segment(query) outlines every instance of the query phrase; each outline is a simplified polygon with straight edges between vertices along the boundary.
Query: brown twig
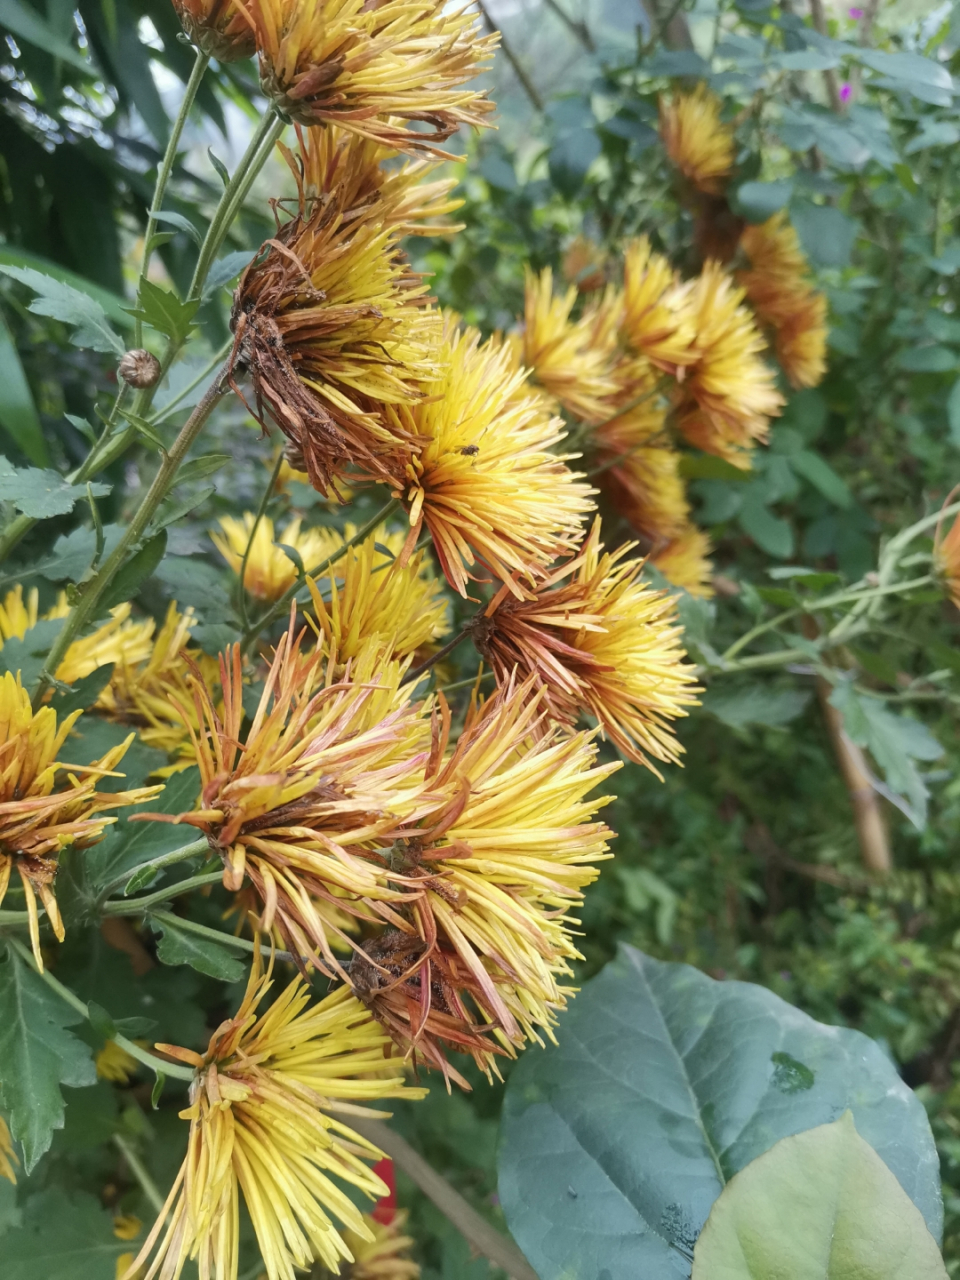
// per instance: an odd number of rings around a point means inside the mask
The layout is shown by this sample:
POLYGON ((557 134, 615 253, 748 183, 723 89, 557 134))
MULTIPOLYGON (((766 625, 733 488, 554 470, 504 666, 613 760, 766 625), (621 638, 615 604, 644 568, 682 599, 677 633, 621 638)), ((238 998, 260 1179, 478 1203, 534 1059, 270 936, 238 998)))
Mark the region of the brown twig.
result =
POLYGON ((584 47, 590 53, 596 53, 596 45, 590 32, 583 20, 577 20, 568 15, 556 0, 544 0, 547 6, 564 24, 584 47))
POLYGON ((358 1132, 381 1149, 420 1189, 460 1232, 474 1250, 505 1271, 512 1280, 538 1280, 536 1273, 513 1241, 504 1236, 479 1215, 442 1175, 438 1173, 398 1134, 380 1121, 357 1119, 351 1115, 350 1124, 358 1132))
MULTIPOLYGON (((542 112, 544 108, 543 100, 503 32, 500 30, 500 49, 511 66, 528 98, 536 111, 542 112)), ((488 29, 492 33, 497 32, 497 28, 490 16, 482 0, 477 0, 477 7, 488 29)))
POLYGON ((658 39, 662 39, 667 48, 674 50, 692 50, 694 46, 686 19, 681 10, 682 0, 641 0, 651 20, 651 36, 646 46, 651 49, 658 39))
MULTIPOLYGON (((835 69, 824 70, 823 75, 832 109, 838 113, 842 112, 843 104, 840 94, 840 88, 835 69)), ((810 0, 811 15, 814 26, 818 33, 824 36, 828 35, 826 17, 822 0, 810 0)))

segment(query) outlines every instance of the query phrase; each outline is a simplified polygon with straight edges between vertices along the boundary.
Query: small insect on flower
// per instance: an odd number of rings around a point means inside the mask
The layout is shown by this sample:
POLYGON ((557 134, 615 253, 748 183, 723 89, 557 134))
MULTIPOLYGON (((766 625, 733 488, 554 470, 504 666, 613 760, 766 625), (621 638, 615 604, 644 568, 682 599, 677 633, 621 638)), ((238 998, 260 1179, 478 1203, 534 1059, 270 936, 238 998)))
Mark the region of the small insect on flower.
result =
POLYGON ((479 334, 454 330, 442 338, 437 355, 440 376, 424 385, 424 399, 414 406, 387 407, 397 429, 424 440, 422 450, 408 461, 402 488, 411 524, 410 546, 414 545, 422 524, 428 527, 442 571, 453 588, 465 597, 474 566, 479 562, 521 597, 554 559, 570 552, 578 540, 591 490, 549 449, 563 439, 562 422, 548 413, 537 398, 526 396, 523 376, 506 344, 480 342, 479 334))
POLYGON ((256 50, 255 34, 241 4, 236 0, 172 0, 184 31, 194 45, 219 62, 224 63, 252 57, 256 50))
POLYGON ((458 88, 488 67, 500 35, 480 35, 477 15, 468 5, 449 7, 441 0, 416 0, 412 3, 365 4, 362 0, 327 0, 322 6, 314 0, 249 0, 245 6, 256 36, 262 88, 282 112, 305 125, 336 125, 402 151, 425 149, 445 155, 437 146, 464 125, 481 126, 494 107, 482 91, 458 88), (414 120, 428 127, 419 132, 408 127, 414 120))
POLYGON ((403 1072, 385 1058, 390 1042, 360 1002, 343 986, 313 1006, 308 985, 298 976, 267 1008, 259 1011, 272 985, 270 969, 263 973, 258 950, 240 1009, 214 1032, 204 1055, 174 1045, 157 1045, 160 1050, 197 1070, 188 1108, 179 1114, 191 1122, 187 1154, 158 1219, 132 1266, 149 1263, 144 1278, 179 1276, 187 1258, 196 1258, 200 1276, 237 1280, 239 1249, 239 1201, 242 1194, 258 1242, 267 1280, 294 1280, 295 1270, 309 1269, 315 1261, 339 1274, 340 1264, 355 1258, 341 1231, 364 1243, 374 1243, 376 1234, 340 1184, 345 1183, 372 1199, 384 1195, 388 1188, 369 1166, 383 1154, 338 1117, 358 1114, 356 1103, 394 1097, 419 1098, 426 1091, 405 1087, 403 1072))
POLYGON ((19 1161, 13 1148, 10 1132, 6 1122, 0 1115, 0 1176, 15 1184, 16 1180, 16 1167, 19 1166, 19 1161))
POLYGON ((709 597, 713 595, 712 580, 713 567, 709 557, 711 546, 708 534, 691 525, 665 546, 652 555, 651 562, 669 582, 698 597, 709 597))
POLYGON ((735 156, 734 132, 731 126, 721 121, 721 101, 702 82, 690 93, 677 94, 670 98, 661 98, 659 104, 661 138, 668 156, 677 169, 701 191, 711 194, 720 194, 731 172, 735 156))
POLYGON ((685 661, 675 600, 667 592, 655 590, 641 580, 643 561, 624 559, 633 548, 630 543, 611 553, 602 551, 598 518, 577 557, 552 573, 533 601, 516 601, 501 590, 475 625, 477 647, 492 666, 499 684, 530 677, 532 690, 543 691, 543 705, 552 720, 572 727, 583 712, 596 718, 602 730, 628 759, 644 764, 660 777, 654 761, 676 764, 682 751, 670 724, 698 702, 694 667, 685 661))
POLYGON ((23 689, 19 676, 6 671, 0 679, 0 905, 16 869, 24 892, 34 957, 42 972, 37 901, 39 895, 57 939, 63 941, 64 929, 53 889, 63 848, 84 849, 96 843, 116 817, 107 815, 109 810, 139 804, 156 796, 161 787, 144 787, 125 792, 98 792, 95 787, 100 776, 120 776, 113 772, 133 740, 134 734, 89 765, 79 767, 56 759, 81 713, 73 711, 58 727, 56 711, 46 706, 34 713, 28 693, 23 689))

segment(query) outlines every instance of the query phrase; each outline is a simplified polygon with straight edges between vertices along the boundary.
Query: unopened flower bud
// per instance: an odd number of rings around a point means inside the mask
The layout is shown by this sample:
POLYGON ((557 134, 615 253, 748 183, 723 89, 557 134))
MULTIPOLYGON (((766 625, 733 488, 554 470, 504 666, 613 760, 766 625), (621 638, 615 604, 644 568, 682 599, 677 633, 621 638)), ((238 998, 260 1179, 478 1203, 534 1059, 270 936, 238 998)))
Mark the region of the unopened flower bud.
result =
POLYGON ((139 389, 149 388, 155 385, 161 375, 161 365, 159 360, 151 353, 143 349, 134 349, 126 352, 120 360, 118 370, 119 376, 129 385, 139 389))

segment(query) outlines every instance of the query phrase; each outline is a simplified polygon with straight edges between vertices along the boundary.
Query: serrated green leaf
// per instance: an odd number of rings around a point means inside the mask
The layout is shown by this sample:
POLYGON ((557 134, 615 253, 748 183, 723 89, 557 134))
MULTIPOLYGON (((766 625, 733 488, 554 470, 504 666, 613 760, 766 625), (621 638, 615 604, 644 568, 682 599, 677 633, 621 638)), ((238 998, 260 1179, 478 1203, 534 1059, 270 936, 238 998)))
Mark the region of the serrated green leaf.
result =
MULTIPOLYGON (((69 534, 60 536, 55 543, 51 556, 36 566, 35 572, 53 582, 73 581, 79 582, 89 567, 96 551, 97 540, 95 530, 80 526, 69 534)), ((104 526, 104 555, 108 555, 115 549, 123 533, 123 526, 113 524, 104 526)))
MULTIPOLYGON (((13 502, 16 509, 33 519, 40 520, 70 513, 77 502, 87 499, 87 486, 70 484, 55 471, 32 468, 18 469, 5 458, 0 457, 0 500, 13 502)), ((108 496, 112 486, 101 483, 90 483, 94 497, 108 496)))
POLYGON ((167 530, 162 530, 151 538, 121 567, 99 605, 100 612, 105 612, 119 604, 134 597, 142 583, 151 576, 165 553, 167 541, 167 530))
POLYGON ((30 288, 37 295, 28 308, 36 314, 51 317, 75 328, 70 341, 76 346, 119 356, 124 352, 124 344, 108 322, 102 306, 93 297, 61 281, 30 268, 13 266, 0 263, 0 272, 30 288))
POLYGON ((3 1280, 102 1280, 107 1280, 115 1274, 117 1257, 131 1249, 129 1242, 118 1239, 114 1233, 112 1215, 92 1196, 80 1192, 70 1196, 60 1187, 50 1187, 28 1198, 24 1209, 22 1225, 5 1233, 3 1237, 3 1280))
POLYGON ((156 951, 162 962, 169 965, 187 965, 211 977, 228 982, 237 982, 244 976, 244 965, 226 947, 180 928, 166 918, 161 921, 151 917, 151 927, 162 934, 156 951))
POLYGON ((25 1172, 29 1173, 51 1145, 53 1130, 63 1128, 64 1104, 60 1084, 78 1087, 95 1084, 96 1076, 90 1048, 65 1028, 82 1021, 81 1016, 48 988, 43 981, 9 948, 4 962, 0 963, 0 1100, 9 1119, 12 1136, 22 1144, 25 1172))
POLYGON ((178 472, 174 482, 175 486, 205 478, 219 470, 231 460, 230 455, 215 453, 211 453, 190 460, 183 465, 178 472))
POLYGON ((171 292, 148 280, 143 280, 140 287, 137 309, 130 311, 133 315, 176 342, 182 342, 189 333, 200 303, 199 299, 183 302, 171 292))
POLYGON ((38 678, 48 652, 63 625, 63 619, 51 619, 38 622, 34 627, 27 630, 23 638, 12 636, 5 641, 0 656, 0 671, 20 672, 23 685, 27 688, 32 687, 38 678))
POLYGON ((782 1139, 733 1178, 714 1205, 694 1250, 692 1280, 768 1280, 775 1276, 803 1280, 947 1280, 946 1268, 921 1214, 876 1152, 858 1133, 849 1110, 840 1119, 782 1139))
POLYGON ((203 488, 191 497, 179 502, 166 502, 159 508, 150 525, 151 531, 157 531, 177 522, 196 508, 203 504, 215 491, 215 486, 211 485, 203 488))

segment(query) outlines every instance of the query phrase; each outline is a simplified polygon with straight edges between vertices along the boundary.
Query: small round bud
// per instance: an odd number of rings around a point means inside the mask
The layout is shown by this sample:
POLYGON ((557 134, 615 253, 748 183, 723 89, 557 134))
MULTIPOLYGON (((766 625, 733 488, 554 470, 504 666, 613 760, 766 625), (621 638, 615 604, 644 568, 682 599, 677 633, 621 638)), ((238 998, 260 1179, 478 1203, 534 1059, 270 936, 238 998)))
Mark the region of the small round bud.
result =
POLYGON ((134 349, 126 352, 120 360, 118 370, 119 376, 128 384, 139 389, 148 388, 155 385, 161 375, 161 363, 152 353, 142 349, 134 349))

